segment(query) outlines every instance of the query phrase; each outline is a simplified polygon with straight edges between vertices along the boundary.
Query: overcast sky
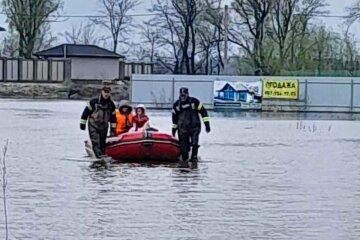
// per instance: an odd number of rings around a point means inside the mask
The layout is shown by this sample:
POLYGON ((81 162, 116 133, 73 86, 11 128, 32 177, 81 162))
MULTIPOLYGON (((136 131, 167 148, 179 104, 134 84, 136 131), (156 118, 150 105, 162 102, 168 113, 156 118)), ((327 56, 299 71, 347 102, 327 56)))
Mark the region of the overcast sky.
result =
MULTIPOLYGON (((67 15, 96 15, 98 7, 97 2, 99 0, 64 0, 64 8, 63 12, 67 15)), ((326 0, 330 5, 328 9, 331 15, 345 15, 345 7, 348 6, 356 0, 326 0)), ((56 23, 52 24, 52 30, 56 33, 64 32, 66 30, 71 30, 72 25, 76 25, 83 21, 87 20, 84 18, 72 18, 64 22, 56 23)), ((328 18, 324 19, 318 19, 325 23, 329 27, 336 31, 341 31, 341 27, 340 27, 342 20, 334 18, 328 18)), ((152 0, 141 0, 142 3, 136 8, 135 13, 138 14, 147 13, 147 9, 150 8, 152 0)), ((4 15, 0 15, 0 25, 7 28, 7 24, 5 22, 6 19, 4 15)), ((356 29, 358 29, 357 25, 350 30, 357 35, 360 40, 360 34, 356 33, 356 29)), ((144 18, 136 17, 136 21, 140 22, 144 20, 144 18)), ((62 38, 60 36, 59 40, 60 44, 62 42, 62 38)), ((223 0, 228 3, 232 0, 223 0)))

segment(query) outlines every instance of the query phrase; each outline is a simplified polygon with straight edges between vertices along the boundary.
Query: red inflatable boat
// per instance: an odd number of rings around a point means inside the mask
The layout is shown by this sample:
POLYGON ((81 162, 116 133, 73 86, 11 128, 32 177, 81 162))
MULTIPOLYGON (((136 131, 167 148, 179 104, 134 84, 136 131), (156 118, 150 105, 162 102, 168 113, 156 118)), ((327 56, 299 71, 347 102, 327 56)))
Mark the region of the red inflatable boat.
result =
MULTIPOLYGON (((140 132, 131 132, 122 134, 116 137, 111 137, 107 139, 106 155, 107 155, 118 161, 131 162, 143 162, 147 161, 154 162, 177 162, 179 158, 180 154, 180 150, 179 145, 177 139, 168 134, 158 132, 150 131, 144 131, 140 132)), ((87 150, 90 147, 87 141, 87 150)))

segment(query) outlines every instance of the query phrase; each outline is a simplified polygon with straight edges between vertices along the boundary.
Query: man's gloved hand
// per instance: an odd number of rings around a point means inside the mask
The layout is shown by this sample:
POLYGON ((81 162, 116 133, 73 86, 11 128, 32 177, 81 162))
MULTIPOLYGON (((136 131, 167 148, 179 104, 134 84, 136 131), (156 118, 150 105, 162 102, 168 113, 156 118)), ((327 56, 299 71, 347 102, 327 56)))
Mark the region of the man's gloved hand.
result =
POLYGON ((206 122, 205 124, 206 132, 209 133, 210 133, 211 130, 209 122, 206 122))
POLYGON ((176 128, 172 128, 172 135, 174 138, 177 130, 176 128))
POLYGON ((84 131, 86 128, 86 124, 80 124, 80 129, 84 131))

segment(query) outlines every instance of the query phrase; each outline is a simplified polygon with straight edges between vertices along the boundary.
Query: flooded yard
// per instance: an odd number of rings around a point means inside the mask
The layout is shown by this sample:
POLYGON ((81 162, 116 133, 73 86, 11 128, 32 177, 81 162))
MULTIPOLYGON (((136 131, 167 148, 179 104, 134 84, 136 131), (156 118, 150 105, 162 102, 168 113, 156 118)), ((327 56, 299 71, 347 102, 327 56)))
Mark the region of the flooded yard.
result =
MULTIPOLYGON (((206 134, 204 130, 200 137, 200 160, 197 168, 187 172, 169 165, 145 166, 130 164, 119 164, 106 169, 90 169, 88 163, 71 161, 65 159, 86 159, 83 143, 88 133, 79 130, 80 115, 86 103, 81 101, 28 101, 0 100, 0 142, 8 138, 10 142, 7 160, 8 183, 7 192, 8 216, 10 239, 155 239, 177 239, 181 240, 204 239, 292 239, 297 240, 340 239, 360 239, 360 124, 356 116, 332 117, 319 114, 308 115, 275 113, 271 114, 220 112, 211 112, 212 133, 206 134)), ((161 130, 171 133, 171 111, 149 111, 151 122, 161 130)), ((5 236, 3 210, 0 204, 0 236, 5 236)))

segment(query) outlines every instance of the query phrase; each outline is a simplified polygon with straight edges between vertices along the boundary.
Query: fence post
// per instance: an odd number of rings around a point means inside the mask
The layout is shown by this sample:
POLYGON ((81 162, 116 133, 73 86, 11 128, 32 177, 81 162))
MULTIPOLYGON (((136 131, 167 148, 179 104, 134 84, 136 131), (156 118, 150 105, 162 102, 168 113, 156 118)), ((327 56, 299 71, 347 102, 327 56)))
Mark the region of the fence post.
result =
POLYGON ((172 103, 176 102, 175 101, 175 77, 173 77, 172 80, 172 103))
POLYGON ((305 110, 307 110, 308 106, 308 79, 305 79, 305 92, 304 96, 305 100, 304 98, 305 106, 305 110))
POLYGON ((129 90, 130 88, 129 95, 129 100, 132 105, 133 103, 133 86, 134 88, 133 83, 133 81, 132 76, 130 76, 129 81, 129 90))
POLYGON ((141 63, 141 74, 145 74, 145 64, 143 63, 141 63))
POLYGON ((65 78, 64 76, 65 81, 70 82, 71 80, 72 74, 71 76, 72 72, 72 64, 71 59, 66 59, 64 65, 65 63, 66 67, 64 67, 65 73, 65 78))
POLYGON ((48 77, 47 81, 52 81, 52 66, 53 68, 52 64, 52 60, 50 59, 46 61, 48 61, 48 74, 47 79, 48 77))
POLYGON ((34 81, 38 81, 38 71, 37 73, 38 67, 38 59, 36 59, 35 61, 34 59, 33 70, 33 79, 34 81))
POLYGON ((9 59, 5 58, 4 57, 3 64, 3 81, 6 82, 7 80, 7 60, 9 59))
POLYGON ((124 80, 125 78, 125 64, 123 60, 122 59, 119 63, 119 80, 124 80))
POLYGON ((351 86, 350 101, 350 111, 353 112, 354 96, 354 81, 355 80, 351 79, 351 86))
POLYGON ((18 72, 17 70, 18 74, 18 79, 16 80, 21 81, 25 80, 23 78, 23 60, 25 59, 20 59, 19 57, 18 62, 18 70, 17 68, 18 72))
POLYGON ((4 64, 6 60, 4 59, 6 58, 1 58, 1 65, 2 69, 1 76, 1 81, 5 82, 5 73, 4 75, 5 71, 5 64, 4 64))

